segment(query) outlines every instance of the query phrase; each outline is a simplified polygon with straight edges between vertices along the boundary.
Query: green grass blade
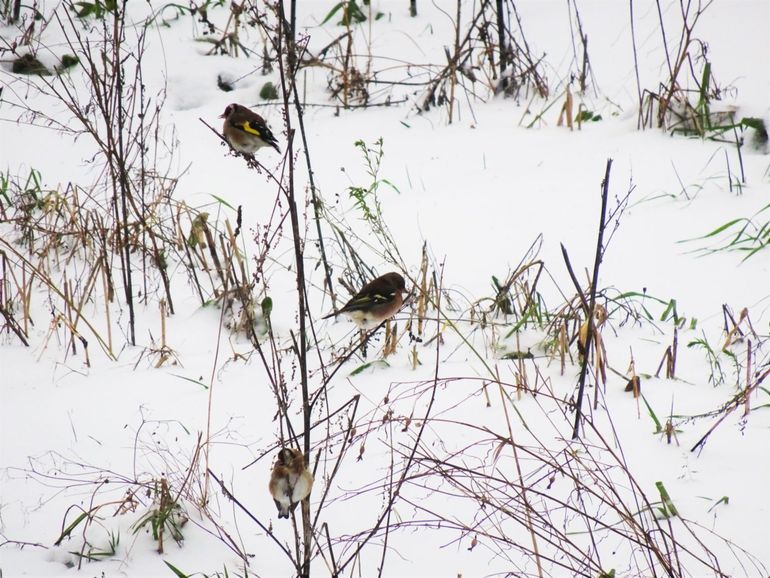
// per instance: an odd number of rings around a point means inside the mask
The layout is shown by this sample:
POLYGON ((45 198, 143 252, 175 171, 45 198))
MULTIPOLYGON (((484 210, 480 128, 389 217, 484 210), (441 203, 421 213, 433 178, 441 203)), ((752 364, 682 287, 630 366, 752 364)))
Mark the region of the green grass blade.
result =
POLYGON ((167 561, 164 560, 164 562, 174 573, 177 577, 178 578, 189 578, 189 576, 184 573, 167 561))

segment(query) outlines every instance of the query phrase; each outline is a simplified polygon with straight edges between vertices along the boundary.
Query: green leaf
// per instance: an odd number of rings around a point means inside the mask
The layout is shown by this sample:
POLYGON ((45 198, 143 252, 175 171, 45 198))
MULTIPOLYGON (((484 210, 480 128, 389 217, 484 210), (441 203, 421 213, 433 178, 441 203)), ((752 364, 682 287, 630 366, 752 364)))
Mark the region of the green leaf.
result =
POLYGON ((268 81, 262 87, 260 91, 260 98, 263 100, 274 100, 278 99, 278 91, 276 87, 272 82, 268 81))
POLYGON ((195 384, 195 385, 205 388, 203 389, 208 389, 208 386, 206 384, 202 383, 200 379, 196 380, 196 379, 191 378, 178 374, 171 373, 170 375, 195 384))
POLYGON ((210 194, 210 196, 214 198, 215 200, 221 204, 222 204, 231 209, 236 210, 236 209, 225 200, 222 198, 214 194, 210 194))
POLYGON ((361 10, 355 0, 348 0, 345 7, 344 7, 342 19, 339 24, 344 26, 348 26, 354 23, 361 23, 366 21, 367 17, 361 10))
POLYGON ((505 354, 500 358, 503 360, 513 360, 530 359, 534 359, 534 355, 529 351, 525 352, 519 351, 513 351, 505 354))
POLYGON ((590 121, 594 122, 602 120, 601 115, 595 114, 591 111, 587 110, 581 110, 576 116, 575 121, 581 123, 590 121))
POLYGON ((675 517, 679 515, 678 511, 661 481, 656 481, 655 485, 659 492, 661 499, 663 505, 662 512, 666 518, 671 517, 675 517))
POLYGON ((177 577, 178 578, 190 578, 189 576, 184 573, 167 561, 164 560, 164 562, 174 573, 177 577))
POLYGON ((76 16, 80 18, 86 18, 91 14, 95 12, 96 8, 95 4, 84 2, 77 2, 73 4, 73 8, 78 7, 80 8, 76 9, 76 16))
POLYGON ((273 308, 273 301, 271 297, 267 296, 262 300, 261 304, 262 314, 265 319, 269 319, 273 308))
POLYGON ((653 421, 656 427, 654 434, 660 434, 663 430, 661 423, 650 405, 646 400, 645 396, 641 394, 641 398, 647 409, 649 415, 653 421))
POLYGON ((386 368, 391 366, 385 359, 381 359, 370 362, 365 363, 360 366, 352 371, 348 376, 355 376, 361 373, 370 367, 375 368, 386 368))
POLYGON ((758 131, 766 131, 765 124, 763 119, 754 117, 745 117, 741 120, 740 124, 745 127, 752 128, 758 131))
POLYGON ((83 512, 64 530, 54 544, 56 546, 60 545, 64 538, 68 537, 81 521, 88 516, 88 512, 83 512))
POLYGON ((740 222, 746 220, 743 218, 736 218, 726 223, 715 229, 709 233, 699 238, 703 239, 715 236, 727 229, 740 222))
POLYGON ((727 496, 723 496, 713 504, 707 511, 710 512, 716 507, 721 504, 728 505, 729 505, 729 497, 727 496))
POLYGON ((64 54, 61 58, 60 62, 61 66, 61 69, 65 69, 76 65, 80 62, 78 57, 70 54, 64 54))
POLYGON ((334 6, 321 23, 321 25, 325 24, 326 23, 342 8, 345 3, 344 1, 341 1, 334 6))
POLYGON ((671 299, 668 304, 668 305, 661 316, 660 321, 666 321, 669 317, 673 318, 674 322, 678 324, 678 320, 679 318, 676 312, 676 299, 671 299))

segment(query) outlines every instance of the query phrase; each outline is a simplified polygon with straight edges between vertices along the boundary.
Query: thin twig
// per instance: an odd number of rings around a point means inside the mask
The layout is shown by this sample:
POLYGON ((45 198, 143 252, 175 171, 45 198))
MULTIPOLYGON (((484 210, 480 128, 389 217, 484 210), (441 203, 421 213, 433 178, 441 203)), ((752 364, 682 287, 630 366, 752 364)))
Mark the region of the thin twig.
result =
POLYGON ((605 175, 602 183, 601 204, 601 210, 594 265, 588 307, 588 329, 584 355, 578 385, 578 394, 575 409, 575 416, 572 439, 579 439, 580 422, 582 415, 582 401, 584 393, 587 372, 594 329, 594 309, 596 297, 596 287, 598 282, 599 270, 604 249, 603 245, 610 173, 613 159, 607 159, 605 175))

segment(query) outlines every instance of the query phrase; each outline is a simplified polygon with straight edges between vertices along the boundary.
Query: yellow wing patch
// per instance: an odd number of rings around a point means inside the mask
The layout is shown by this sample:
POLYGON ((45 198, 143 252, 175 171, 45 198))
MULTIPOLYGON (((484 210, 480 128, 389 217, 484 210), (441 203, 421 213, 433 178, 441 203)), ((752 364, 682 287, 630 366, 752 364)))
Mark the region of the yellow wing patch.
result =
POLYGON ((244 121, 241 126, 244 131, 257 136, 261 138, 262 135, 259 129, 248 121, 244 121))

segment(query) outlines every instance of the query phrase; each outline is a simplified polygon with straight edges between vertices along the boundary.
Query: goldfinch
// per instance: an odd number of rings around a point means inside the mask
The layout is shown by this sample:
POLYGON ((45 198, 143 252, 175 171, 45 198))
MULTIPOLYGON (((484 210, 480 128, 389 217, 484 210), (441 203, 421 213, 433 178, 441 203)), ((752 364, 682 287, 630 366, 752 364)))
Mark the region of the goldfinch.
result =
POLYGON ((367 330, 375 327, 385 320, 393 316, 403 305, 403 293, 406 288, 404 279, 399 273, 390 272, 375 279, 368 283, 338 311, 325 316, 324 319, 344 313, 362 329, 367 330))
POLYGON ((219 118, 224 118, 223 133, 232 148, 243 153, 252 154, 262 147, 271 146, 280 152, 276 138, 268 127, 264 119, 259 115, 239 104, 234 103, 227 106, 224 112, 219 118))
POLYGON ((293 448, 283 448, 278 452, 276 462, 272 470, 269 486, 269 490, 279 511, 278 518, 289 518, 289 513, 295 509, 298 503, 308 497, 311 492, 313 483, 313 476, 305 466, 304 457, 301 451, 293 448))

